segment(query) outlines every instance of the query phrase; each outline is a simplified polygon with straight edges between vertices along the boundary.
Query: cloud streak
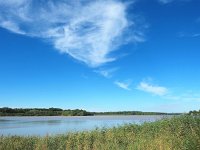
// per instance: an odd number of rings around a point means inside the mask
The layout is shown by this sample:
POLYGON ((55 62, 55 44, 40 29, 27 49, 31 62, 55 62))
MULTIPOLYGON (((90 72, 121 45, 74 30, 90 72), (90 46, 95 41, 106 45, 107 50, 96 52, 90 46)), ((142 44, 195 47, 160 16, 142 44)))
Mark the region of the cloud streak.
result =
POLYGON ((125 82, 115 81, 114 84, 123 89, 126 90, 130 91, 131 89, 129 87, 131 83, 132 82, 125 82))
POLYGON ((115 68, 105 69, 102 68, 100 69, 93 71, 101 75, 106 78, 111 78, 113 75, 118 69, 119 68, 115 68))
POLYGON ((154 85, 147 82, 141 81, 143 82, 140 82, 136 88, 138 90, 149 93, 155 95, 159 96, 164 99, 178 101, 193 101, 200 102, 200 94, 198 94, 198 92, 189 91, 185 91, 185 92, 181 94, 182 93, 174 93, 173 91, 169 90, 169 88, 162 86, 154 85))
POLYGON ((160 2, 164 4, 170 3, 171 2, 175 0, 157 0, 160 2))
POLYGON ((66 53, 75 59, 80 61, 92 67, 97 67, 108 62, 116 60, 116 57, 110 55, 110 53, 118 49, 117 48, 128 41, 137 42, 141 42, 143 39, 141 32, 136 29, 134 21, 130 22, 127 16, 127 10, 128 4, 123 3, 118 0, 97 0, 91 1, 85 0, 69 1, 65 0, 59 1, 49 0, 44 2, 40 0, 36 2, 32 0, 8 0, 6 1, 0 0, 0 27, 4 28, 14 33, 46 39, 52 42, 53 46, 62 53, 66 53), (131 37, 126 35, 130 27, 132 27, 132 33, 131 37))
POLYGON ((164 96, 165 99, 173 100, 180 101, 193 101, 200 102, 200 94, 197 94, 193 92, 186 92, 188 91, 184 92, 184 94, 168 95, 164 96))
POLYGON ((159 2, 163 4, 167 4, 172 2, 176 2, 174 1, 179 2, 190 2, 192 0, 158 0, 159 2))
POLYGON ((140 82, 140 83, 137 87, 137 89, 142 91, 156 95, 162 96, 167 94, 168 90, 166 87, 159 86, 155 85, 152 85, 146 82, 140 82))

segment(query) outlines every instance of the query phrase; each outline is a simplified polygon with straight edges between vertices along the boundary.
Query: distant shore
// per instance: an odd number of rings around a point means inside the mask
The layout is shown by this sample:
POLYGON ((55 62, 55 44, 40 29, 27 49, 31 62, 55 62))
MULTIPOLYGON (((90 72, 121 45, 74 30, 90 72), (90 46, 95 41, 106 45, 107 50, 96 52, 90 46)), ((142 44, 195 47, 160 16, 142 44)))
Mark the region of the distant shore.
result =
POLYGON ((0 116, 93 116, 104 115, 102 116, 109 115, 179 115, 182 113, 173 113, 155 112, 151 112, 133 111, 125 111, 107 112, 90 112, 85 110, 79 109, 72 109, 74 110, 69 109, 65 109, 65 110, 58 108, 13 108, 3 107, 1 108, 0 109, 0 116))

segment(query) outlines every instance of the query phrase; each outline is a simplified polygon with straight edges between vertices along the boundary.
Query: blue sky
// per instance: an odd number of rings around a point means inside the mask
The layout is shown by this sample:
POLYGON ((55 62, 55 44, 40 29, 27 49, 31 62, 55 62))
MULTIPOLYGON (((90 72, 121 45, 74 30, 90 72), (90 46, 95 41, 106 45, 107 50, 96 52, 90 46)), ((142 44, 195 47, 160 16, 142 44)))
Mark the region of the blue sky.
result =
POLYGON ((85 0, 70 1, 66 0, 57 1, 55 0, 38 1, 28 0, 0 0, 0 107, 57 107, 67 109, 85 109, 89 111, 119 111, 128 110, 151 111, 174 112, 185 112, 200 108, 200 50, 200 1, 196 0, 85 0))

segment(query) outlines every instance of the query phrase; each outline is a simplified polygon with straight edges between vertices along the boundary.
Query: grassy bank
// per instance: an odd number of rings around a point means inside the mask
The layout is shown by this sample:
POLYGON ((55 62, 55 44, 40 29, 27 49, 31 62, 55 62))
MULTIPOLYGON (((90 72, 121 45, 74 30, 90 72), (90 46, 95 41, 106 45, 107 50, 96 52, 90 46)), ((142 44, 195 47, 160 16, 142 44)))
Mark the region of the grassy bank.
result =
POLYGON ((0 150, 58 150, 56 149, 63 150, 135 150, 187 150, 200 150, 200 117, 184 116, 180 116, 169 119, 165 119, 151 123, 145 123, 142 125, 126 125, 119 127, 108 129, 99 129, 92 131, 73 133, 66 134, 54 136, 38 137, 30 136, 32 137, 28 137, 12 136, 8 137, 0 136, 0 150))

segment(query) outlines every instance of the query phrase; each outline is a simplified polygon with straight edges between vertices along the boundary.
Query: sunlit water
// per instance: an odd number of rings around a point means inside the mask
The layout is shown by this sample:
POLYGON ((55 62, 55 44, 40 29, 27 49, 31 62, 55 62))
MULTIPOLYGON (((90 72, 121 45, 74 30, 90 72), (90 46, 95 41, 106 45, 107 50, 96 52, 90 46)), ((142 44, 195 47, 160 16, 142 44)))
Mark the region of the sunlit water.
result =
POLYGON ((25 135, 23 136, 30 135, 39 135, 43 136, 48 134, 49 135, 61 134, 63 133, 79 131, 90 130, 97 128, 118 126, 120 125, 132 123, 139 124, 146 122, 150 122, 155 121, 167 116, 146 115, 148 116, 139 116, 135 115, 137 116, 92 116, 70 117, 64 117, 60 116, 46 117, 0 117, 0 135, 25 135))

